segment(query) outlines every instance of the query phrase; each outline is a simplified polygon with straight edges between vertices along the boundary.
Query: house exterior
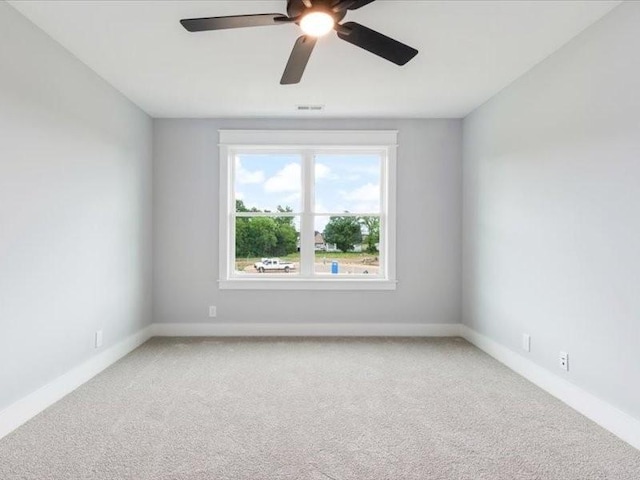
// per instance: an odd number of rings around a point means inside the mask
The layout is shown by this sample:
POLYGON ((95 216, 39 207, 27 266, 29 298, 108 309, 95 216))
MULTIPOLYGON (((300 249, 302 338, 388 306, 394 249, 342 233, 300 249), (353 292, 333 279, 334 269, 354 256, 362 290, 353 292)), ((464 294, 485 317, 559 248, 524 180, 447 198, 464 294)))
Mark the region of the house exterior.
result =
POLYGON ((326 244, 324 237, 321 232, 315 231, 315 236, 314 243, 315 251, 326 251, 331 252, 338 251, 335 244, 326 244))

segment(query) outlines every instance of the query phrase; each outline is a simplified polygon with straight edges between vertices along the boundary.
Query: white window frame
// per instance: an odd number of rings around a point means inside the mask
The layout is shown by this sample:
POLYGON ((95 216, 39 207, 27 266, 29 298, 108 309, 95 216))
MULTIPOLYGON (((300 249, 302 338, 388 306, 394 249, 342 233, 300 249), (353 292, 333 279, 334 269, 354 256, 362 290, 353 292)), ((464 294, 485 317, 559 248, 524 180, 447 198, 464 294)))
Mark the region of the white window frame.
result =
POLYGON ((276 130, 219 130, 219 150, 220 175, 219 198, 219 289, 300 290, 395 290, 397 285, 396 274, 396 179, 397 131, 333 131, 299 130, 290 131, 276 130), (382 268, 383 276, 368 278, 361 276, 335 276, 323 278, 304 271, 295 276, 235 276, 235 237, 232 223, 234 218, 235 210, 233 175, 233 160, 237 152, 245 153, 249 151, 272 151, 277 149, 303 151, 302 179, 301 252, 301 265, 312 265, 314 252, 314 234, 311 198, 304 189, 314 185, 313 171, 306 167, 309 163, 303 156, 318 153, 337 152, 344 153, 350 151, 360 152, 368 150, 380 152, 382 161, 381 190, 381 233, 380 246, 382 253, 382 268))

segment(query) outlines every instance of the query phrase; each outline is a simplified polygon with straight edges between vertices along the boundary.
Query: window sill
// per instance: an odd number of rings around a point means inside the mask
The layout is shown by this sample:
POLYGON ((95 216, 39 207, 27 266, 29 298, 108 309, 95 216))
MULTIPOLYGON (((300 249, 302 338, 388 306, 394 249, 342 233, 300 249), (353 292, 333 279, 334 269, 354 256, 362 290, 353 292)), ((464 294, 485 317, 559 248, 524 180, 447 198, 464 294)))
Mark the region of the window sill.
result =
POLYGON ((345 291, 352 290, 367 291, 396 290, 397 280, 376 279, 374 280, 350 279, 285 279, 273 278, 268 280, 247 278, 248 279, 228 279, 219 281, 219 288, 222 290, 324 290, 345 291))

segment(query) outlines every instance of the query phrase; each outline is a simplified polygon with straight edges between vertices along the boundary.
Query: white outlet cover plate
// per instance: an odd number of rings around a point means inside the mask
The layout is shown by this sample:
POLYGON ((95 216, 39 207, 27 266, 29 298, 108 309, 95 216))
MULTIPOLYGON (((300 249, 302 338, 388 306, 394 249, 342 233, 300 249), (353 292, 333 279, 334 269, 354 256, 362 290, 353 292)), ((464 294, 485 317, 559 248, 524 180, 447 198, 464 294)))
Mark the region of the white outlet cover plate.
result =
POLYGON ((522 341, 522 347, 524 351, 530 352, 530 335, 528 334, 523 334, 522 341))
POLYGON ((99 348, 102 347, 103 343, 103 331, 101 330, 97 330, 95 336, 95 348, 99 348))
POLYGON ((568 371, 569 370, 568 359, 568 353, 566 352, 560 352, 559 361, 559 365, 563 370, 568 371))
POLYGON ((215 306, 210 306, 209 309, 209 317, 211 318, 215 318, 217 315, 217 307, 215 306))

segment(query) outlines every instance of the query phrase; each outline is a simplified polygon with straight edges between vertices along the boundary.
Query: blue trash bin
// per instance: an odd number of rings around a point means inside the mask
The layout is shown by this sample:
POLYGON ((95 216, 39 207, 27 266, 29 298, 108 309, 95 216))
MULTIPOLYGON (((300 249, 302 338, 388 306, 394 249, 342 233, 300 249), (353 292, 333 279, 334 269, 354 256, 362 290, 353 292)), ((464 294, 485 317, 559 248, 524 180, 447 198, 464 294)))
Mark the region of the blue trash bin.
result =
POLYGON ((339 265, 337 261, 333 261, 331 264, 331 274, 338 274, 339 270, 339 265))

